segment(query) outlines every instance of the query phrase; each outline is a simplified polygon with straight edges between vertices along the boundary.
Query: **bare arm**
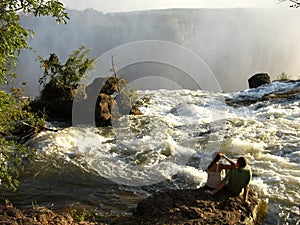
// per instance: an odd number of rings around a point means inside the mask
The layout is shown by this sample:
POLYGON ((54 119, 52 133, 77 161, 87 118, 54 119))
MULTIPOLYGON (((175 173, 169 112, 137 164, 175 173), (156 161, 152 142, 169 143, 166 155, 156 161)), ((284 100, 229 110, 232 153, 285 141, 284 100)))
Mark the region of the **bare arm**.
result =
POLYGON ((222 157, 226 160, 232 165, 235 165, 235 163, 225 155, 223 153, 222 157))
POLYGON ((231 164, 230 165, 226 164, 228 165, 224 164, 220 164, 219 170, 221 171, 223 169, 227 170, 230 169, 234 168, 236 164, 226 156, 223 154, 222 153, 222 157, 227 161, 231 164))

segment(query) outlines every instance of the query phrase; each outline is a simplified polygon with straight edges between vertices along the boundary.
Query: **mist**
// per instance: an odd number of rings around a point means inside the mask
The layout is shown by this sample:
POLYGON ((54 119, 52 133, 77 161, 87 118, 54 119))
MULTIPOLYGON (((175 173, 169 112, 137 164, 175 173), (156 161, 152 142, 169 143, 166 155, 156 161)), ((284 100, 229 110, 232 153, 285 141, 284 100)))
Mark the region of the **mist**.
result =
MULTIPOLYGON (((35 96, 39 94, 38 78, 42 76, 42 72, 37 61, 37 54, 47 58, 50 53, 56 53, 63 63, 74 50, 84 45, 92 49, 89 56, 97 58, 114 48, 127 43, 146 40, 158 40, 177 44, 186 48, 200 57, 212 71, 219 83, 223 91, 235 91, 248 88, 247 79, 257 72, 267 72, 275 80, 280 73, 284 72, 294 78, 300 78, 300 48, 297 44, 300 39, 299 25, 300 21, 300 11, 296 9, 179 9, 155 10, 121 13, 104 13, 90 9, 82 11, 69 10, 70 20, 67 25, 57 25, 52 18, 36 18, 32 16, 23 16, 21 21, 22 25, 35 31, 35 36, 29 43, 37 53, 27 50, 22 52, 20 59, 20 66, 17 72, 20 82, 27 82, 26 94, 35 96)), ((164 73, 174 76, 176 81, 182 83, 183 72, 169 65, 160 64, 149 66, 138 62, 134 65, 124 65, 116 60, 116 66, 122 73, 126 74, 126 78, 133 80, 140 74, 151 77, 158 75, 150 73, 164 73)), ((127 54, 135 54, 134 51, 127 54)))

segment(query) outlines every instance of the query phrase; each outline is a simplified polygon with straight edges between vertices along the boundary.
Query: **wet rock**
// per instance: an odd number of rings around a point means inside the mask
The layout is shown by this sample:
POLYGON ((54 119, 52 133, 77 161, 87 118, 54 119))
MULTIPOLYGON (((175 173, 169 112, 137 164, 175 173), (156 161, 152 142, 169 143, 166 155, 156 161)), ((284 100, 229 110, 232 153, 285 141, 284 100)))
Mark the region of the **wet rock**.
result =
POLYGON ((146 199, 142 200, 138 205, 131 217, 119 219, 112 224, 116 225, 151 224, 151 225, 158 224, 181 224, 187 225, 191 224, 195 225, 199 224, 227 224, 231 225, 242 224, 259 224, 261 219, 266 213, 266 203, 256 197, 254 193, 250 193, 249 199, 251 203, 250 207, 245 206, 241 197, 233 197, 228 192, 224 191, 219 192, 213 197, 206 193, 204 188, 193 190, 171 190, 155 194, 146 199))
POLYGON ((260 86, 265 84, 269 84, 271 82, 270 77, 267 73, 259 73, 254 75, 248 79, 249 88, 256 88, 260 86))

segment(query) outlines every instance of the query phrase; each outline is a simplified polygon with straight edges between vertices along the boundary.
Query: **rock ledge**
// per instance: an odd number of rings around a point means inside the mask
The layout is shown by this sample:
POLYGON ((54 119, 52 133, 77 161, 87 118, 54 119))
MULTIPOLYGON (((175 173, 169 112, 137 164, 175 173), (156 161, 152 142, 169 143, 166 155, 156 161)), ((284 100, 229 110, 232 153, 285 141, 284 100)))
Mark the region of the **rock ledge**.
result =
POLYGON ((123 218, 118 220, 113 223, 115 225, 144 224, 142 225, 167 224, 187 225, 191 224, 195 225, 210 224, 229 224, 227 225, 245 224, 249 225, 254 224, 259 224, 261 220, 267 211, 267 207, 266 203, 256 197, 254 193, 250 193, 249 199, 251 203, 250 207, 245 206, 241 197, 232 197, 227 191, 222 191, 214 196, 213 197, 206 193, 204 188, 193 190, 170 190, 155 194, 140 202, 130 218, 123 218))

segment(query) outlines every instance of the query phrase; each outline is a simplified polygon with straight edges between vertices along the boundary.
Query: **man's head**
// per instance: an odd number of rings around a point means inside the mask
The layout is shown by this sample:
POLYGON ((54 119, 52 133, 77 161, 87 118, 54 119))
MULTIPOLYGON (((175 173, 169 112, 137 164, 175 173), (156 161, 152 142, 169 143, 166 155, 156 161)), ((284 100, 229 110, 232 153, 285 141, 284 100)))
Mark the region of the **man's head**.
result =
POLYGON ((237 164, 239 168, 243 168, 247 166, 248 162, 248 160, 244 157, 239 157, 237 160, 237 164))

